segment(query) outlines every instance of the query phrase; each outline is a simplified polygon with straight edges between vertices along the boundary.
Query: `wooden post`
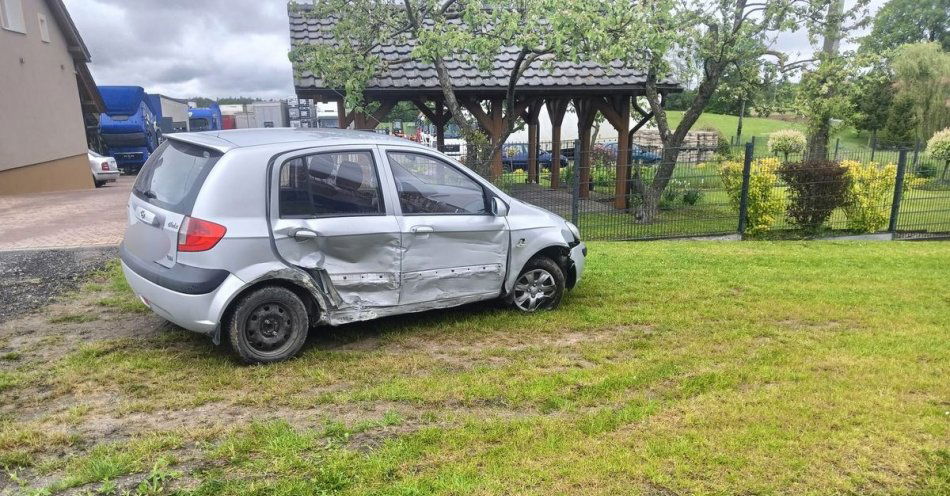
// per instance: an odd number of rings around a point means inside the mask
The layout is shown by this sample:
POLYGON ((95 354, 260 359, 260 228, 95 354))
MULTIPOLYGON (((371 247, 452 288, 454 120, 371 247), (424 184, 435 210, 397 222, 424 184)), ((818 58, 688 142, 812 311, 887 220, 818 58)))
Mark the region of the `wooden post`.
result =
POLYGON ((413 99, 412 101, 417 108, 436 126, 436 146, 439 151, 444 151, 444 139, 445 126, 451 118, 451 114, 442 101, 438 100, 434 101, 435 106, 434 110, 430 108, 420 99, 413 99))
POLYGON ((559 186, 560 161, 561 153, 561 128, 563 121, 569 102, 567 98, 556 98, 547 101, 546 105, 552 126, 552 144, 551 189, 557 190, 559 186))
POLYGON ((586 200, 590 195, 590 174, 591 170, 590 143, 593 122, 596 116, 597 110, 593 101, 588 98, 574 98, 574 106, 578 116, 578 140, 581 142, 577 149, 580 153, 580 157, 575 157, 575 164, 579 164, 578 170, 574 172, 578 175, 580 184, 579 197, 586 200))
POLYGON ((538 117, 543 105, 543 101, 539 99, 530 101, 526 109, 522 114, 522 118, 528 125, 528 161, 527 165, 528 171, 528 183, 537 183, 539 175, 538 159, 539 137, 539 130, 538 117))
POLYGON ((503 171, 502 154, 500 139, 502 139, 503 119, 502 108, 505 101, 498 99, 490 101, 490 111, 491 129, 489 130, 490 136, 490 141, 493 148, 493 153, 491 158, 490 173, 490 179, 494 181, 498 180, 502 175, 503 171))
POLYGON ((338 126, 340 129, 344 129, 348 127, 347 113, 344 100, 337 100, 338 126))
POLYGON ((597 108, 617 131, 618 135, 618 151, 616 159, 615 186, 615 193, 614 206, 619 209, 626 209, 626 201, 629 152, 629 140, 623 139, 629 134, 630 124, 630 96, 617 96, 605 98, 598 98, 594 101, 597 108))
POLYGON ((371 115, 364 112, 357 112, 354 116, 355 128, 363 130, 373 130, 385 119, 397 103, 395 100, 384 100, 379 102, 380 106, 371 115))

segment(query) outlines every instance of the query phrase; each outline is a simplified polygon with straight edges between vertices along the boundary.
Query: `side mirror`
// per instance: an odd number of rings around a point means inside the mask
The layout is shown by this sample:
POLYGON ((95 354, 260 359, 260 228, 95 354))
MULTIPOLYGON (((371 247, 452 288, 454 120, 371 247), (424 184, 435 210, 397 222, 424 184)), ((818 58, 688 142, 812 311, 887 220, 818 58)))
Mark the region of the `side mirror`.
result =
POLYGON ((494 216, 500 217, 504 217, 508 215, 509 209, 508 205, 498 197, 492 197, 492 212, 494 216))

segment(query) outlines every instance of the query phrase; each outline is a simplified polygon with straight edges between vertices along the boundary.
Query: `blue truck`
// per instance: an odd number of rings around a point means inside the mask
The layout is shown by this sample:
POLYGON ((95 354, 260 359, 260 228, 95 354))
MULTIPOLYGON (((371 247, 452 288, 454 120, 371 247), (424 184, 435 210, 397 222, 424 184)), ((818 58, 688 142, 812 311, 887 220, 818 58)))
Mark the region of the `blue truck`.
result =
POLYGON ((210 131, 223 129, 222 125, 223 120, 220 108, 217 103, 212 103, 209 107, 201 108, 194 108, 189 110, 189 124, 191 132, 202 131, 210 131))
POLYGON ((101 114, 99 130, 107 149, 107 154, 115 158, 119 169, 127 173, 136 173, 159 144, 158 118, 149 106, 144 88, 136 86, 98 86, 105 103, 106 112, 101 114))

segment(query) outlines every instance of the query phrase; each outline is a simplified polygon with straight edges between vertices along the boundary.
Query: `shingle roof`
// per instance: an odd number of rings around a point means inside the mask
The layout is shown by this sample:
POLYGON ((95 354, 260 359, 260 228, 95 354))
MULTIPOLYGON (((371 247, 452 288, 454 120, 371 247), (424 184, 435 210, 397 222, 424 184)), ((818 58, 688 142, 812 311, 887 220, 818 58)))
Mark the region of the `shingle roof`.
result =
MULTIPOLYGON (((643 71, 626 67, 620 62, 615 62, 606 67, 593 62, 555 62, 549 71, 542 61, 537 61, 525 71, 518 83, 518 89, 522 91, 553 91, 569 93, 573 90, 588 90, 610 92, 621 90, 632 91, 642 91, 646 77, 643 71)), ((407 59, 413 47, 410 43, 378 47, 375 51, 387 63, 387 70, 370 81, 366 88, 368 92, 425 90, 439 91, 439 84, 434 66, 407 59)), ((518 51, 517 47, 507 47, 496 57, 491 71, 485 72, 465 61, 449 59, 446 63, 457 91, 503 91, 507 88, 509 76, 517 58, 518 51)), ((290 36, 292 44, 334 43, 332 28, 336 21, 332 19, 320 19, 309 16, 304 12, 290 9, 290 36)), ((330 90, 320 78, 308 71, 300 71, 295 81, 298 92, 314 91, 321 92, 330 90)), ((672 80, 664 80, 660 84, 676 91, 680 87, 672 80)))

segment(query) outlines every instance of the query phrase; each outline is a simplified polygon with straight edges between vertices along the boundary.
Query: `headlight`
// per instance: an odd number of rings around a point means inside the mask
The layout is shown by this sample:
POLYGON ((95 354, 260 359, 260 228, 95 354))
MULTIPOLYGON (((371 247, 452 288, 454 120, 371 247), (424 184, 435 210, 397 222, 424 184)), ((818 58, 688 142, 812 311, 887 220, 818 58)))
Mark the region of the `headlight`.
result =
POLYGON ((579 242, 581 239, 579 228, 572 223, 570 222, 565 221, 565 223, 573 235, 574 235, 575 241, 579 242))

